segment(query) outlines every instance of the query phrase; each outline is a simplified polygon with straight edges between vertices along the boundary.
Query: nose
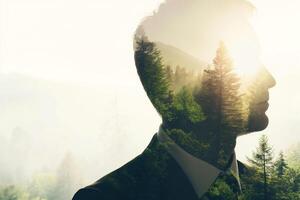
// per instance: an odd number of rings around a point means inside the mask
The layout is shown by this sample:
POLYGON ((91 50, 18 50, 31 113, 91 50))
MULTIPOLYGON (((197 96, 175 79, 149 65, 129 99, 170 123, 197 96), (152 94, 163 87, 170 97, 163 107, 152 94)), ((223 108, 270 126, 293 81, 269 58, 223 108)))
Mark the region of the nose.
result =
POLYGON ((271 88, 275 86, 276 85, 276 81, 275 79, 269 71, 265 68, 263 68, 262 72, 263 72, 262 74, 264 82, 266 83, 263 83, 267 86, 265 87, 271 88))

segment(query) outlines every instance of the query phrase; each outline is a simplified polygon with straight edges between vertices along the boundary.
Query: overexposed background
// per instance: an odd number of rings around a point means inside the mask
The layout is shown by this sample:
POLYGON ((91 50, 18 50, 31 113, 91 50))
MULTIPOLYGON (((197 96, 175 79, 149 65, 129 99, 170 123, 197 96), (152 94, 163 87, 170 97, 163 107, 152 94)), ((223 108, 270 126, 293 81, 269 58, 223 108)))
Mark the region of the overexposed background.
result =
MULTIPOLYGON (((136 72, 133 56, 132 40, 135 29, 143 17, 151 14, 162 1, 157 0, 8 0, 0 0, 0 143, 0 179, 10 182, 25 180, 37 172, 56 170, 66 155, 72 155, 78 166, 78 172, 86 184, 92 182, 130 160, 143 151, 160 125, 161 120, 145 94, 136 72)), ((271 143, 277 151, 282 150, 286 151, 290 146, 300 142, 300 129, 299 122, 300 108, 299 104, 300 62, 298 54, 300 50, 300 29, 297 25, 300 18, 300 0, 251 0, 256 8, 252 22, 260 40, 263 61, 277 81, 277 86, 270 91, 270 107, 268 113, 270 120, 269 127, 264 131, 239 138, 236 151, 239 159, 246 162, 246 155, 250 155, 257 145, 257 140, 263 132, 268 135, 271 143)))

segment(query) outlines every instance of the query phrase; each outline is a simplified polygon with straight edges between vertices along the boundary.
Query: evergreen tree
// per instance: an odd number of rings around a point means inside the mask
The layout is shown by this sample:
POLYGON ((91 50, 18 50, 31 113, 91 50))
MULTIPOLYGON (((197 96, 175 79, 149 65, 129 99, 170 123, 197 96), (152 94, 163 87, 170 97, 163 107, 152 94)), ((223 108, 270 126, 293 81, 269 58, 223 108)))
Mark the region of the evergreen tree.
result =
POLYGON ((275 162, 272 162, 273 158, 272 149, 268 143, 267 137, 263 136, 260 140, 259 145, 256 152, 253 153, 253 158, 249 160, 250 162, 248 167, 246 173, 241 173, 242 186, 243 194, 245 200, 261 200, 265 199, 276 200, 283 200, 300 199, 300 173, 298 170, 294 169, 287 164, 283 154, 281 151, 278 158, 275 162))
POLYGON ((147 37, 143 34, 141 35, 136 35, 135 40, 135 62, 137 69, 138 74, 145 90, 148 96, 154 105, 163 118, 168 116, 168 108, 170 97, 169 81, 168 80, 166 70, 164 67, 163 62, 160 51, 158 50, 153 42, 148 41, 147 37))
MULTIPOLYGON (((287 181, 287 186, 289 187, 290 193, 295 193, 298 197, 297 199, 300 199, 300 171, 296 169, 290 168, 288 168, 286 172, 286 176, 285 177, 287 181)), ((295 199, 297 198, 293 198, 295 199)))
POLYGON ((252 159, 248 158, 248 161, 261 173, 263 177, 264 191, 264 199, 267 200, 268 198, 268 176, 270 175, 271 169, 273 162, 273 150, 271 146, 269 145, 267 136, 265 135, 264 135, 260 138, 259 143, 259 145, 255 152, 253 152, 252 159))
POLYGON ((205 70, 201 89, 195 93, 197 102, 203 107, 204 112, 207 117, 207 125, 211 128, 215 135, 214 145, 219 153, 216 155, 216 159, 226 152, 231 151, 231 150, 235 144, 235 140, 238 134, 244 132, 245 124, 244 110, 243 106, 242 97, 240 93, 240 80, 234 70, 233 63, 223 42, 220 45, 216 52, 216 56, 213 61, 213 66, 209 69, 205 70))
POLYGON ((275 163, 274 165, 275 167, 276 173, 278 177, 282 177, 284 175, 287 168, 287 164, 285 160, 283 152, 282 151, 279 153, 279 157, 278 159, 275 163))

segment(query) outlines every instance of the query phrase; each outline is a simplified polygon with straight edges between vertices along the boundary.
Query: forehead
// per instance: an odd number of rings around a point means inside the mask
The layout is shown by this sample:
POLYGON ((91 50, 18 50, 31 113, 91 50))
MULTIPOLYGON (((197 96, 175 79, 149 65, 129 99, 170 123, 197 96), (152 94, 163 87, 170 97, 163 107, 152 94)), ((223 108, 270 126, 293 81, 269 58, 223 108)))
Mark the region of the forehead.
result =
POLYGON ((236 61, 248 59, 252 61, 259 62, 259 44, 254 31, 249 21, 253 8, 249 3, 243 0, 184 0, 169 0, 159 6, 161 7, 151 16, 145 19, 141 24, 149 40, 155 42, 161 42, 165 44, 171 45, 197 58, 206 62, 211 62, 220 41, 225 43, 229 51, 236 61))

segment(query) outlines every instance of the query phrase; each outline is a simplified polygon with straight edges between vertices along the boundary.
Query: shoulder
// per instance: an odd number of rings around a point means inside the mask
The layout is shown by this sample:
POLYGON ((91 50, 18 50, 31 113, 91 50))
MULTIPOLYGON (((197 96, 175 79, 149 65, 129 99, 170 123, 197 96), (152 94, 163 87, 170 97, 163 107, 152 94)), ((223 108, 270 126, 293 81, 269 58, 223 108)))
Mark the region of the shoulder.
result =
POLYGON ((72 199, 73 200, 96 200, 103 199, 101 193, 102 192, 100 192, 95 189, 86 187, 87 188, 83 188, 76 192, 72 199))
POLYGON ((101 183, 97 183, 97 182, 91 185, 85 187, 77 191, 72 199, 73 200, 113 200, 124 199, 123 197, 122 199, 122 194, 112 185, 104 181, 99 182, 101 183))
POLYGON ((148 147, 139 155, 132 160, 116 170, 103 177, 94 183, 86 187, 81 189, 74 195, 73 200, 91 200, 102 199, 106 200, 123 199, 141 199, 136 197, 138 197, 146 195, 151 193, 151 195, 159 190, 161 181, 167 165, 167 161, 169 157, 165 155, 166 153, 162 148, 157 146, 156 137, 154 137, 148 147))
POLYGON ((118 169, 108 174, 89 186, 83 188, 76 192, 72 200, 108 200, 127 199, 126 196, 130 195, 131 192, 143 190, 143 185, 145 185, 147 178, 150 182, 151 177, 145 168, 145 155, 140 155, 135 158, 129 162, 118 169))

